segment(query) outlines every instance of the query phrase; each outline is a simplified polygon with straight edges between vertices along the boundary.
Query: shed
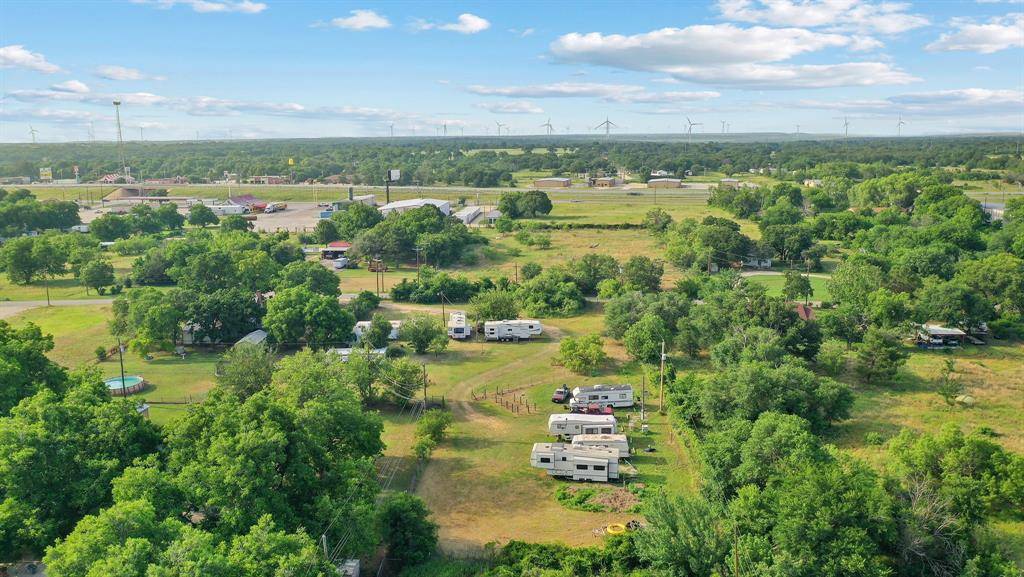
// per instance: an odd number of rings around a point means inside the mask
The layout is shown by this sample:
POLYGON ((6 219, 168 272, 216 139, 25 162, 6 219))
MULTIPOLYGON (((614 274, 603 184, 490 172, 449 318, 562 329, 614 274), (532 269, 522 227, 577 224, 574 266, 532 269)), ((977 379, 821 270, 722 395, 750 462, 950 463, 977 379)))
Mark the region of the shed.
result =
POLYGON ((656 178, 648 180, 647 185, 648 188, 678 188, 682 186, 682 180, 674 178, 656 178))
POLYGON ((533 183, 536 188, 548 188, 569 187, 571 184, 571 179, 563 177, 549 177, 545 178, 535 179, 533 183))
POLYGON ((931 324, 922 324, 918 332, 916 342, 919 347, 932 349, 957 347, 961 346, 966 339, 967 335, 964 331, 960 329, 931 324))

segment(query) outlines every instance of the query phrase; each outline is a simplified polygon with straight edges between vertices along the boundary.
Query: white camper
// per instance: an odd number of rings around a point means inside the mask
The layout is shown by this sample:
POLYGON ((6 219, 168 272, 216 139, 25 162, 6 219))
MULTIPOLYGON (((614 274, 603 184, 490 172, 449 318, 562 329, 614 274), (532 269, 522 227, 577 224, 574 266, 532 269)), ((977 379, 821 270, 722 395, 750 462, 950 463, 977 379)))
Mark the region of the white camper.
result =
POLYGON ((211 210, 218 216, 225 216, 246 214, 249 210, 246 206, 230 204, 219 205, 213 204, 215 205, 208 205, 211 210))
POLYGON ((572 398, 570 402, 570 407, 575 407, 581 405, 586 406, 594 403, 600 407, 609 406, 619 408, 630 407, 634 406, 634 395, 631 385, 607 385, 600 384, 592 386, 577 387, 572 390, 572 398))
POLYGON ((600 447, 617 450, 619 460, 629 458, 630 452, 628 439, 625 434, 583 434, 572 437, 572 445, 582 447, 600 447))
MULTIPOLYGON (((360 341, 363 335, 371 326, 371 321, 358 321, 353 330, 356 341, 360 341)), ((398 340, 401 325, 401 321, 397 320, 390 320, 391 330, 388 336, 388 340, 398 340)))
POLYGON ((338 355, 343 363, 347 363, 353 354, 358 355, 364 355, 369 358, 382 358, 386 356, 387 352, 387 348, 372 349, 354 348, 331 348, 326 350, 328 353, 338 355))
POLYGON ((619 478, 618 459, 617 451, 607 448, 578 446, 562 443, 535 443, 531 453, 531 466, 546 470, 549 475, 567 477, 578 480, 605 482, 619 478))
POLYGON ((549 415, 548 428, 549 433, 557 436, 570 438, 576 435, 587 434, 614 434, 618 433, 616 417, 609 415, 594 415, 574 413, 565 413, 549 415))
POLYGON ((461 311, 455 311, 450 313, 447 325, 447 333, 450 338, 460 340, 468 338, 472 336, 472 328, 467 321, 465 313, 461 311))
POLYGON ((542 334, 542 325, 538 320, 518 319, 512 320, 488 321, 484 323, 484 327, 485 339, 493 341, 508 341, 527 340, 534 336, 538 336, 542 334))

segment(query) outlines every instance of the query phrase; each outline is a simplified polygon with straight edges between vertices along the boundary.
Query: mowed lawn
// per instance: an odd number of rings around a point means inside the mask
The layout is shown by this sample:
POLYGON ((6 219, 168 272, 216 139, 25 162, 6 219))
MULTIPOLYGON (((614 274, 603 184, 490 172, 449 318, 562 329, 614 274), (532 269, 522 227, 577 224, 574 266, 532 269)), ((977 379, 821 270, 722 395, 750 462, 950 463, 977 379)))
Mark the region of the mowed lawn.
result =
MULTIPOLYGON (((781 274, 757 274, 746 277, 748 281, 759 284, 766 287, 769 296, 781 296, 785 282, 785 277, 781 274)), ((828 279, 818 276, 810 276, 810 282, 813 293, 810 298, 811 301, 827 301, 831 300, 831 295, 827 286, 828 279)))
MULTIPOLYGON (((28 284, 15 284, 11 282, 6 274, 0 274, 0 300, 11 301, 34 300, 45 301, 47 297, 47 284, 51 300, 106 299, 111 298, 111 294, 101 295, 94 290, 88 290, 71 274, 62 275, 48 281, 36 280, 28 284)), ((103 256, 110 260, 114 268, 115 278, 119 279, 131 271, 131 265, 136 257, 130 256, 121 256, 107 251, 103 256)))
MULTIPOLYGON (((83 305, 63 307, 37 307, 5 320, 15 327, 31 322, 39 326, 44 333, 53 335, 55 347, 48 356, 57 363, 69 368, 91 365, 98 366, 104 378, 120 376, 120 364, 116 354, 102 362, 97 362, 96 349, 101 346, 110 349, 116 348, 116 339, 109 333, 108 323, 111 313, 111 305, 83 305)), ((148 382, 145 390, 131 397, 148 401, 182 403, 200 401, 214 384, 216 364, 220 357, 219 352, 189 351, 184 358, 169 353, 155 353, 149 361, 129 349, 124 355, 125 375, 140 375, 148 382)), ((154 404, 151 408, 151 418, 158 423, 166 422, 185 410, 185 404, 154 404)))

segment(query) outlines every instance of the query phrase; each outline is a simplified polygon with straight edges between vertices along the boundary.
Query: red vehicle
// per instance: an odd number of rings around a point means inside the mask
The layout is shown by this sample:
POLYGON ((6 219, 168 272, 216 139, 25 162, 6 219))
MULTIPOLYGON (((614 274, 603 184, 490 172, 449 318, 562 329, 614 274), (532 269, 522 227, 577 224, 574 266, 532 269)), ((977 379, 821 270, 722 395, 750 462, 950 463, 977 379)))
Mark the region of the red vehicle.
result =
POLYGON ((613 408, 610 406, 601 406, 595 403, 592 403, 587 405, 577 405, 571 408, 570 411, 575 413, 597 415, 613 415, 613 408))
POLYGON ((570 392, 567 386, 563 385, 563 386, 555 390, 552 396, 551 401, 555 403, 562 403, 567 402, 570 396, 570 392))

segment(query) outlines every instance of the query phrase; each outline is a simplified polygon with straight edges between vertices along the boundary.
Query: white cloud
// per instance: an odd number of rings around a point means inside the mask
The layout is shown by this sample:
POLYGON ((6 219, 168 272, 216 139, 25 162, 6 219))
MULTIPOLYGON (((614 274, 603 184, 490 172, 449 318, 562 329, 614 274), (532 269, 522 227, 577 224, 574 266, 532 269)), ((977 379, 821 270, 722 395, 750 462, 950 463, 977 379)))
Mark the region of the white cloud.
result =
POLYGON ((991 18, 987 23, 978 23, 969 19, 954 19, 949 23, 957 29, 952 32, 941 34, 937 40, 927 45, 926 49, 930 51, 970 51, 986 54, 997 52, 1006 49, 1024 47, 1024 13, 1012 13, 1004 16, 991 18))
POLYGON ((526 101, 510 101, 506 102, 491 102, 479 103, 474 106, 499 114, 539 114, 544 112, 543 108, 533 103, 526 101))
POLYGON ((132 0, 133 3, 154 5, 162 9, 169 9, 178 4, 190 6, 196 13, 230 13, 257 14, 268 8, 265 3, 248 0, 132 0))
POLYGON ((23 45, 7 45, 0 48, 0 68, 24 68, 48 74, 59 72, 62 68, 47 61, 44 55, 27 50, 23 45))
POLYGON ((807 108, 817 108, 849 112, 857 112, 891 116, 897 113, 925 116, 962 115, 991 115, 1019 113, 1024 105, 1024 94, 1015 90, 976 88, 966 88, 901 94, 879 99, 870 99, 835 101, 803 100, 796 102, 799 106, 807 108))
POLYGON ((141 80, 167 80, 162 76, 148 75, 137 69, 116 65, 101 65, 96 68, 95 73, 97 76, 108 80, 120 81, 141 80))
POLYGON ((528 98, 597 98, 610 102, 635 103, 663 103, 707 100, 717 98, 720 94, 714 91, 685 91, 651 92, 641 85, 560 82, 556 83, 531 85, 494 87, 490 86, 474 85, 467 87, 468 91, 477 95, 528 98))
POLYGON ((120 94, 71 91, 64 88, 55 90, 15 90, 5 94, 3 98, 10 98, 23 102, 49 101, 78 102, 106 105, 110 105, 114 99, 119 99, 125 104, 147 106, 167 103, 170 99, 155 94, 143 92, 125 93, 120 94))
POLYGON ((851 62, 836 64, 809 64, 797 65, 777 64, 797 56, 828 49, 862 50, 879 46, 877 41, 868 37, 816 32, 798 28, 775 29, 757 26, 744 29, 730 24, 716 24, 662 29, 630 36, 598 33, 572 33, 561 36, 551 46, 552 54, 564 61, 585 63, 629 70, 660 72, 681 80, 696 81, 710 84, 770 89, 902 84, 918 80, 887 63, 877 62, 851 62))
POLYGON ((108 120, 112 118, 108 115, 103 115, 88 111, 60 109, 53 109, 33 107, 29 109, 0 109, 0 118, 10 121, 33 119, 56 123, 68 123, 73 124, 99 120, 108 120))
POLYGON ((909 3, 888 1, 874 2, 855 0, 718 0, 717 7, 722 16, 728 20, 781 26, 810 27, 825 27, 831 29, 850 29, 885 34, 895 34, 929 25, 928 19, 922 15, 908 13, 909 3))
POLYGON ((350 11, 351 16, 335 18, 330 21, 330 25, 334 27, 355 30, 385 29, 391 27, 391 23, 388 18, 379 14, 372 10, 364 9, 358 9, 350 11))
POLYGON ((90 92, 90 88, 83 82, 76 80, 69 80, 64 82, 58 83, 51 86, 52 90, 63 92, 80 93, 84 94, 90 92))
POLYGON ((535 29, 531 27, 530 28, 520 29, 512 28, 507 31, 510 33, 519 36, 520 38, 524 38, 528 36, 534 35, 535 29))
POLYGON ((420 30, 431 30, 435 29, 440 30, 456 32, 464 34, 475 34, 488 29, 491 25, 489 21, 476 15, 469 13, 464 13, 459 15, 456 22, 450 23, 437 23, 421 20, 415 22, 414 27, 420 30))

